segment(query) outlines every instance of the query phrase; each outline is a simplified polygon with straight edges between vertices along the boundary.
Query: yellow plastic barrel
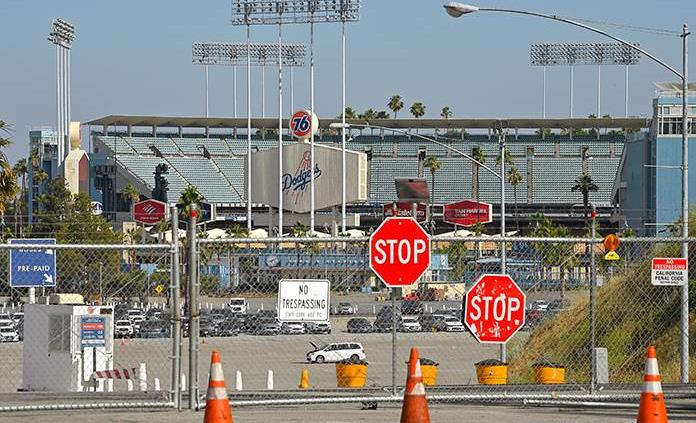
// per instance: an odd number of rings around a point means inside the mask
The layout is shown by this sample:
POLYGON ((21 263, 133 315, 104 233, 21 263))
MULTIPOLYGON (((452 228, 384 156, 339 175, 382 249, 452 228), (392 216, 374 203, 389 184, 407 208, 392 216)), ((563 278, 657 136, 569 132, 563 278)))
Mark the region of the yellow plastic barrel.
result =
POLYGON ((421 367, 423 384, 426 386, 436 386, 437 372, 438 366, 434 365, 422 365, 421 367))
POLYGON ((546 360, 537 362, 532 365, 535 371, 535 382, 541 384, 563 384, 565 381, 565 367, 559 363, 554 363, 546 360))
MULTIPOLYGON (((421 366, 422 378, 424 386, 436 386, 437 375, 439 363, 430 359, 426 358, 421 358, 419 359, 421 366)), ((408 366, 411 362, 406 360, 405 364, 408 366)))
POLYGON ((336 369, 337 387, 342 388, 360 388, 365 387, 367 371, 367 363, 363 364, 347 363, 336 363, 336 369))
POLYGON ((499 385, 507 383, 507 376, 508 364, 499 360, 493 359, 485 360, 475 363, 478 383, 486 385, 499 385))

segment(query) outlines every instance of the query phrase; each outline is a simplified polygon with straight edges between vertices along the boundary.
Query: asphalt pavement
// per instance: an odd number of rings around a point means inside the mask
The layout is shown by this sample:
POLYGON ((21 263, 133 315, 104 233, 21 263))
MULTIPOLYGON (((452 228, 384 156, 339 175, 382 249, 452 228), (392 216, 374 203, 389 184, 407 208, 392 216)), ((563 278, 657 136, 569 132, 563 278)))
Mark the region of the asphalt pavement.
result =
MULTIPOLYGON (((586 409, 530 408, 519 408, 495 406, 447 405, 439 404, 430 407, 431 421, 437 423, 470 422, 553 423, 592 423, 635 422, 636 413, 632 410, 609 411, 586 409)), ((376 410, 361 410, 358 405, 342 405, 340 406, 326 406, 267 408, 241 408, 232 410, 235 423, 262 423, 285 422, 321 423, 378 422, 399 422, 401 410, 398 405, 381 406, 376 410)), ((112 422, 127 423, 146 423, 159 422, 178 423, 203 422, 203 412, 177 412, 173 411, 145 412, 90 411, 0 414, 0 423, 56 423, 60 422, 81 423, 108 423, 112 422)), ((683 413, 671 413, 669 420, 673 423, 696 422, 696 416, 693 412, 689 414, 683 413)))

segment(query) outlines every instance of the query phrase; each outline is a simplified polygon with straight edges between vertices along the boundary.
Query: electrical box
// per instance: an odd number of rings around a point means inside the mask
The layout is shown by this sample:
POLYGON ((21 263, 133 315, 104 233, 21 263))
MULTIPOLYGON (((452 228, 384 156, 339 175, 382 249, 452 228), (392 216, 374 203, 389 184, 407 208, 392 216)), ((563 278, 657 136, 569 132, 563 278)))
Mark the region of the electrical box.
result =
POLYGON ((23 377, 22 389, 27 391, 80 392, 87 390, 101 390, 104 386, 97 386, 92 377, 95 371, 113 370, 113 308, 109 306, 99 306, 56 304, 26 304, 24 310, 23 377))
POLYGON ((602 385, 608 384, 609 380, 608 352, 607 348, 598 347, 594 349, 594 353, 596 365, 596 372, 595 379, 597 384, 602 385))

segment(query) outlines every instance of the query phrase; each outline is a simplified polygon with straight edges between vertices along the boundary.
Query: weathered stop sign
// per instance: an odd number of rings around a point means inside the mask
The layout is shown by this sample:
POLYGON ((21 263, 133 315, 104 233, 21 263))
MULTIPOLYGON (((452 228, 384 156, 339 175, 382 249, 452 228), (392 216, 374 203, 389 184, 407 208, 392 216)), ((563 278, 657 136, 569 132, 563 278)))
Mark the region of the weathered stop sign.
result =
POLYGON ((510 276, 495 274, 482 275, 466 295, 465 323, 480 343, 505 343, 520 329, 525 325, 525 305, 526 297, 524 293, 510 276))
POLYGON ((165 219, 166 213, 166 204, 160 201, 152 199, 149 199, 136 203, 133 208, 134 219, 138 222, 148 225, 154 225, 165 219))
POLYGON ((430 265, 431 248, 429 236, 418 223, 415 219, 408 217, 391 217, 386 219, 370 237, 370 267, 381 280, 389 287, 399 287, 412 285, 423 275, 430 265))

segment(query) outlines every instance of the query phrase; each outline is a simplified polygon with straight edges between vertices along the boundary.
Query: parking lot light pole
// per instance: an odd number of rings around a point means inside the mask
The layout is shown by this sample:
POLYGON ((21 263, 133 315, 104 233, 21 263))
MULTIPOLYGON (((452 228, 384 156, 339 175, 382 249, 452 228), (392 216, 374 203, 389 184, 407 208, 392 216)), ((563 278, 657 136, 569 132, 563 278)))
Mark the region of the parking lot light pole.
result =
MULTIPOLYGON (((199 342, 199 325, 200 313, 198 299, 198 291, 199 287, 197 277, 198 273, 196 255, 196 225, 198 212, 198 208, 196 204, 191 204, 188 206, 189 216, 187 237, 188 247, 188 259, 187 263, 188 277, 187 285, 188 291, 189 339, 189 367, 188 371, 189 383, 189 409, 193 410, 197 410, 198 394, 198 352, 200 347, 199 342)), ((179 228, 172 228, 173 233, 179 228)))
POLYGON ((178 210, 175 204, 171 204, 170 207, 172 240, 171 241, 171 257, 170 307, 172 346, 172 371, 171 384, 172 398, 175 408, 181 410, 181 384, 180 380, 181 370, 181 317, 179 271, 179 248, 178 225, 178 210))
MULTIPOLYGON (((548 19, 572 25, 590 31, 618 42, 628 48, 638 52, 664 68, 679 78, 682 83, 682 125, 681 129, 682 141, 682 211, 681 215, 682 257, 688 260, 688 218, 689 199, 688 188, 688 137, 689 133, 688 110, 688 38, 690 34, 687 24, 683 25, 681 34, 682 42, 682 64, 683 68, 681 73, 665 62, 638 46, 602 30, 580 22, 560 16, 513 9, 480 7, 451 1, 443 5, 449 16, 456 18, 476 12, 497 12, 524 15, 548 19)), ((689 314, 688 283, 681 286, 681 320, 680 324, 681 340, 681 383, 688 383, 689 377, 689 314)))

